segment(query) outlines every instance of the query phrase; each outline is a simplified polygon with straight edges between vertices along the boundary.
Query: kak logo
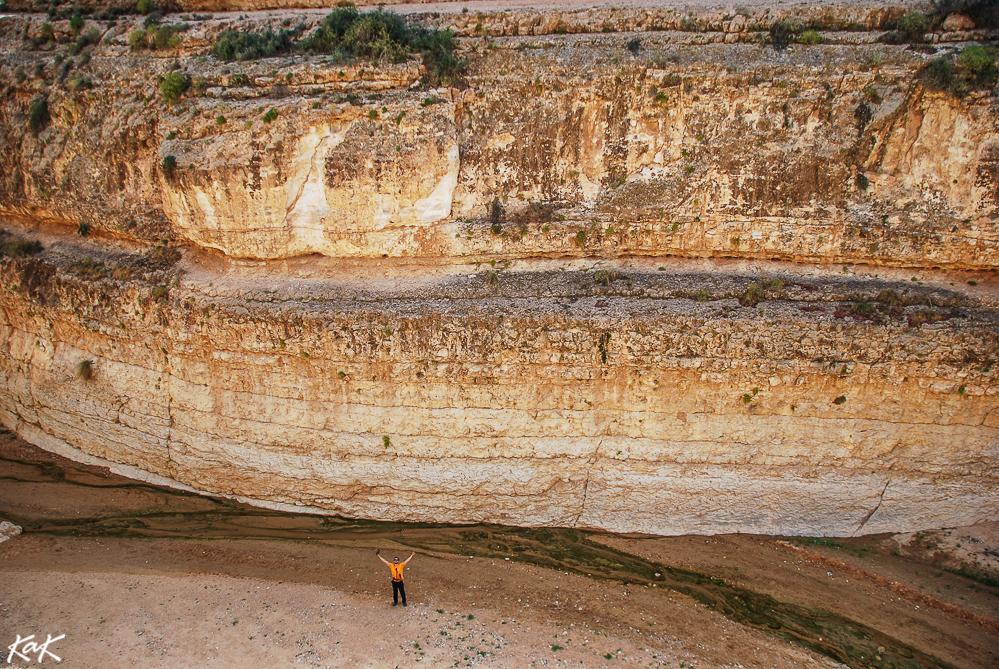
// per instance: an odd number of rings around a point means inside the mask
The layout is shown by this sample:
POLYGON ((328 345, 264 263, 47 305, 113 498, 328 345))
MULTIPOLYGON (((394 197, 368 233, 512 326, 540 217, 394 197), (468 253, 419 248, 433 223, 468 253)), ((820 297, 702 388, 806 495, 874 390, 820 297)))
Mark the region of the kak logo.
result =
POLYGON ((60 663, 62 659, 49 650, 49 646, 55 642, 65 638, 65 633, 54 638, 49 633, 45 642, 34 641, 36 635, 31 635, 23 638, 18 634, 15 642, 7 647, 10 652, 6 658, 7 664, 12 664, 15 659, 26 662, 32 662, 31 654, 38 653, 37 661, 40 663, 48 656, 60 663))

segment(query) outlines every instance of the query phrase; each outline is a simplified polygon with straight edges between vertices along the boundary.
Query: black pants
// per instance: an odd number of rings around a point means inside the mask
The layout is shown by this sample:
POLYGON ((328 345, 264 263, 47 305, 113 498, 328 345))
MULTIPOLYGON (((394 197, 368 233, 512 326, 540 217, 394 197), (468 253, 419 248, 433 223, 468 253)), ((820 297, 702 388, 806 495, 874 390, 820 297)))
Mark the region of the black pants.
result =
POLYGON ((404 581, 398 581, 392 580, 393 596, 393 604, 397 604, 400 593, 401 594, 403 605, 407 605, 405 592, 404 585, 404 581))

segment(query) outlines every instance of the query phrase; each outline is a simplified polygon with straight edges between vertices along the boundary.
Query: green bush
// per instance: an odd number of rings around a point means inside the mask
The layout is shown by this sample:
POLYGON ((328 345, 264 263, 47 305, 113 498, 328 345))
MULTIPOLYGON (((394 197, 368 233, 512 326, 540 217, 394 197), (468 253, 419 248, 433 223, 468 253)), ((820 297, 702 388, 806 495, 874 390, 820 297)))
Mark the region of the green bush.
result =
POLYGON ((220 126, 225 125, 227 121, 225 117, 221 114, 216 117, 216 124, 220 126))
POLYGON ((160 50, 177 48, 181 44, 182 40, 180 36, 176 34, 174 29, 169 26, 162 26, 155 30, 152 41, 152 49, 160 50))
POLYGON ((345 59, 359 56, 378 58, 386 56, 396 63, 406 59, 411 40, 410 30, 402 17, 390 12, 377 11, 361 14, 353 7, 338 7, 331 12, 313 34, 301 42, 300 46, 303 50, 341 56, 345 59))
POLYGON ((187 76, 179 72, 172 72, 162 79, 160 86, 160 92, 163 99, 169 104, 173 105, 177 103, 190 86, 190 81, 187 76))
POLYGON ((36 135, 48 125, 50 119, 48 106, 46 98, 37 98, 31 102, 29 109, 29 128, 36 135))
POLYGON ((137 52, 145 49, 162 50, 179 48, 183 39, 179 36, 180 28, 173 26, 160 26, 150 25, 143 31, 136 30, 130 33, 128 41, 131 49, 137 52))
POLYGON ((901 298, 895 290, 887 289, 878 293, 874 300, 888 308, 900 307, 903 303, 901 298))
POLYGON ((79 34, 85 24, 85 22, 82 16, 77 14, 71 18, 69 23, 72 33, 75 35, 79 34))
POLYGON ((453 85, 458 82, 468 64, 456 55, 457 41, 453 33, 447 30, 432 30, 407 23, 405 19, 393 13, 380 10, 360 14, 353 6, 336 7, 309 36, 295 42, 303 27, 292 30, 268 31, 261 33, 250 33, 239 31, 226 31, 212 47, 211 53, 222 60, 246 60, 273 56, 292 51, 330 55, 337 62, 347 62, 359 58, 405 62, 411 53, 421 53, 427 72, 425 83, 429 85, 453 85))
POLYGON ((297 35, 296 31, 282 30, 276 33, 269 29, 263 33, 250 33, 239 31, 225 31, 217 42, 211 48, 212 55, 226 61, 247 60, 269 57, 290 51, 293 46, 292 38, 297 35))
POLYGON ((805 30, 798 39, 798 43, 809 45, 816 45, 822 43, 823 39, 817 31, 813 30, 805 30))
POLYGON ((990 53, 985 47, 976 45, 968 47, 961 51, 957 59, 957 63, 960 69, 968 73, 976 76, 980 76, 984 74, 994 66, 996 59, 994 53, 990 53))
POLYGON ((77 92, 88 89, 92 87, 92 82, 90 78, 79 73, 75 73, 65 82, 66 89, 72 92, 77 92))
POLYGON ((922 41, 926 32, 929 30, 932 24, 932 19, 924 13, 916 11, 911 11, 897 21, 896 29, 902 37, 911 42, 922 41))
POLYGON ((137 52, 146 49, 147 47, 146 31, 141 30, 131 31, 128 39, 128 43, 132 51, 137 52))
POLYGON ((947 58, 939 57, 930 61, 923 69, 920 75, 920 79, 928 89, 938 91, 948 91, 954 88, 956 80, 951 62, 947 58))
POLYGON ((272 108, 267 112, 263 115, 262 120, 266 123, 272 122, 278 118, 278 113, 276 109, 272 108))
POLYGON ((764 298, 764 288, 755 282, 752 282, 743 293, 738 300, 742 306, 754 307, 764 298))
POLYGON ((140 14, 147 15, 153 10, 155 6, 152 0, 138 0, 136 5, 136 9, 140 14))
POLYGON ((91 28, 85 32, 81 33, 76 40, 76 45, 79 50, 91 45, 95 45, 99 43, 101 39, 101 32, 96 28, 91 28))
POLYGON ((787 20, 778 22, 773 24, 769 32, 770 42, 774 49, 780 51, 785 49, 802 34, 803 29, 800 23, 794 20, 787 20))
POLYGON ((852 301, 850 308, 851 315, 869 319, 875 315, 875 307, 873 303, 861 298, 857 298, 852 301))
POLYGON ((999 75, 996 68, 996 61, 999 56, 999 49, 993 46, 985 47, 974 45, 965 48, 957 57, 956 66, 948 59, 944 57, 935 58, 924 67, 920 74, 920 79, 925 87, 930 90, 949 93, 957 97, 962 97, 972 90, 983 90, 991 88, 999 75))
POLYGON ((176 158, 172 155, 168 155, 163 158, 161 165, 164 176, 168 179, 172 178, 176 170, 176 158))
POLYGON ((895 22, 895 29, 886 34, 881 38, 883 42, 890 44, 921 43, 925 41, 925 33, 932 27, 932 18, 924 13, 916 11, 911 11, 895 22))
POLYGON ((8 257, 21 257, 37 253, 42 250, 42 246, 40 242, 36 240, 30 240, 14 239, 4 242, 0 248, 0 255, 8 257))

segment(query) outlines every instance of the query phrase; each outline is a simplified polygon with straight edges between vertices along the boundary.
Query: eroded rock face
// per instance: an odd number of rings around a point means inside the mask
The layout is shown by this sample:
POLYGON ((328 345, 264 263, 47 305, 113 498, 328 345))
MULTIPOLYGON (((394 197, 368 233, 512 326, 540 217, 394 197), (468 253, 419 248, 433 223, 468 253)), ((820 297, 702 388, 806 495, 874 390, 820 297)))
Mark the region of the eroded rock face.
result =
MULTIPOLYGON (((464 40, 470 66, 465 87, 426 89, 421 63, 352 63, 298 56, 239 63, 202 59, 224 24, 199 20, 185 31, 179 51, 131 53, 126 43, 135 18, 107 28, 81 71, 90 83, 68 86, 47 46, 23 47, 41 28, 41 17, 2 23, 7 72, 0 117, 0 212, 20 238, 44 235, 44 252, 0 259, 0 422, 42 447, 127 465, 206 491, 331 513, 387 519, 573 526, 656 533, 740 531, 824 535, 965 525, 996 516, 999 431, 995 289, 985 271, 998 267, 999 145, 993 97, 979 92, 960 98, 922 86, 920 53, 877 43, 869 32, 898 13, 850 6, 820 44, 781 51, 756 43, 773 16, 695 17, 653 26, 654 15, 443 16, 462 34, 508 35, 464 40), (192 87, 176 106, 162 102, 157 83, 177 58, 192 87), (37 132, 25 130, 30 103, 45 97, 51 118, 37 132), (859 277, 841 262, 867 264, 859 277), (159 244, 143 256, 133 246, 159 244)), ((234 26, 263 29, 260 16, 234 26)))
MULTIPOLYGON (((89 454, 138 467, 202 490, 359 516, 408 520, 574 526, 657 533, 748 531, 793 534, 845 534, 981 520, 998 511, 994 463, 999 433, 994 366, 999 339, 994 308, 964 307, 939 311, 946 320, 919 326, 926 307, 911 306, 878 322, 841 315, 843 293, 900 290, 905 301, 946 303, 958 298, 944 289, 908 291, 900 284, 829 280, 772 289, 758 306, 742 307, 733 297, 752 277, 729 276, 721 287, 705 274, 629 273, 604 286, 588 272, 457 277, 403 290, 368 291, 319 280, 285 291, 277 304, 269 290, 234 292, 187 280, 158 303, 149 288, 105 280, 92 288, 63 273, 37 287, 47 306, 4 288, 2 422, 34 442, 56 450, 70 444, 89 454), (713 296, 700 302, 686 297, 692 285, 709 285, 713 296), (91 360, 92 377, 84 382, 74 372, 82 359, 91 360)), ((7 264, 3 285, 17 284, 15 265, 7 264)))
MULTIPOLYGON (((143 239, 191 242, 235 257, 273 259, 314 253, 334 257, 406 257, 459 258, 487 253, 508 258, 556 254, 720 256, 978 269, 996 267, 997 139, 992 99, 977 93, 961 99, 924 89, 917 76, 926 58, 901 47, 864 43, 857 33, 827 32, 827 43, 779 52, 757 44, 697 44, 696 33, 651 32, 635 37, 602 34, 496 38, 482 54, 476 41, 465 44, 471 63, 467 89, 413 90, 422 74, 418 63, 346 65, 299 57, 240 63, 195 60, 216 38, 223 24, 205 20, 183 33, 192 91, 175 107, 160 102, 154 72, 169 73, 171 60, 128 51, 128 23, 107 30, 85 69, 93 88, 75 93, 28 77, 7 98, 0 211, 143 239), (52 122, 36 136, 23 130, 28 104, 42 94, 49 98, 52 122), (504 209, 497 228, 491 225, 489 207, 496 197, 504 209), (161 164, 170 155, 178 167, 168 179, 161 164), (268 109, 278 114, 273 123, 262 120, 268 109)), ((22 50, 14 38, 40 30, 35 22, 7 22, 8 65, 26 72, 42 62, 44 82, 58 71, 44 50, 22 50)))

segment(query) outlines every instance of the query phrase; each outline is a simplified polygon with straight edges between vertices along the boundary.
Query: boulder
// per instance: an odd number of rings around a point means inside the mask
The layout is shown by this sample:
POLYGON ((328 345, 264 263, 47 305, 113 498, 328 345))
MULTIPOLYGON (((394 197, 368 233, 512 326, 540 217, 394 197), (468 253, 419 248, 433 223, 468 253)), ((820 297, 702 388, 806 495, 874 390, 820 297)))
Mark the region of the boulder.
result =
POLYGON ((9 539, 22 533, 22 528, 8 521, 0 522, 0 543, 2 543, 9 539))
POLYGON ((942 29, 949 32, 954 31, 961 31, 974 29, 975 25, 974 21, 965 15, 955 13, 948 16, 942 24, 942 29))

